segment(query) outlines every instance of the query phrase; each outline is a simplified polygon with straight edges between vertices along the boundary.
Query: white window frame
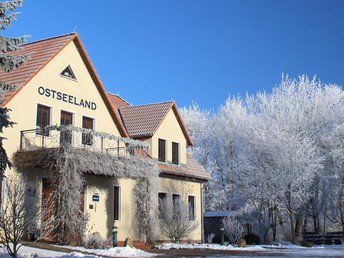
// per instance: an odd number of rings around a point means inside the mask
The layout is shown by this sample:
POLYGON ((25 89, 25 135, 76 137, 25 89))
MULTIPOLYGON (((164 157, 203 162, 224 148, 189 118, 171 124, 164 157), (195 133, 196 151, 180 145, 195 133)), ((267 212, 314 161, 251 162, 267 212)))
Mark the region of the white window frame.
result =
MULTIPOLYGON (((172 209, 173 212, 174 207, 173 197, 174 195, 178 195, 179 197, 179 201, 182 206, 183 202, 183 197, 181 193, 171 193, 171 197, 172 209)), ((173 214, 172 215, 173 217, 173 214)))
MULTIPOLYGON (((58 122, 60 127, 61 125, 61 121, 62 111, 67 112, 72 114, 72 126, 75 126, 76 114, 76 112, 66 109, 62 108, 63 109, 60 109, 59 116, 59 120, 58 122)), ((72 131, 72 140, 71 145, 74 146, 74 137, 75 139, 74 131, 72 131)), ((61 134, 59 134, 59 144, 61 140, 61 138, 60 140, 61 134)))
POLYGON ((171 161, 172 165, 180 165, 181 163, 180 159, 181 157, 180 152, 181 148, 180 147, 180 143, 175 141, 172 141, 171 144, 171 161), (177 149, 178 153, 178 163, 176 164, 173 163, 173 143, 179 144, 178 145, 178 151, 177 149))
POLYGON ((169 199, 168 201, 169 198, 168 195, 169 197, 168 192, 164 191, 158 191, 157 197, 158 201, 158 219, 161 220, 159 217, 159 194, 161 193, 166 194, 166 201, 168 204, 169 199))
MULTIPOLYGON (((92 130, 95 130, 96 126, 96 118, 92 116, 84 115, 82 115, 81 118, 81 128, 83 128, 83 119, 84 117, 88 118, 93 119, 93 126, 92 130)), ((91 147, 95 146, 95 138, 93 134, 92 137, 92 145, 88 145, 91 146, 93 146, 91 147)))
POLYGON ((163 138, 158 138, 158 161, 163 163, 167 163, 168 161, 168 140, 163 138), (164 140, 165 142, 165 160, 164 162, 159 160, 159 140, 164 140))
POLYGON ((192 197, 194 197, 194 219, 192 220, 189 221, 196 221, 197 219, 197 211, 196 213, 197 209, 197 204, 195 203, 197 203, 196 199, 196 195, 194 195, 188 194, 187 196, 188 200, 187 198, 188 212, 188 220, 189 218, 189 196, 192 197))
MULTIPOLYGON (((51 126, 53 122, 53 106, 46 104, 45 104, 42 102, 36 102, 36 106, 35 119, 33 128, 37 129, 37 117, 38 109, 38 105, 45 106, 50 108, 50 118, 49 125, 51 126)), ((46 137, 51 137, 50 131, 48 136, 43 136, 46 137)), ((38 136, 42 137, 42 135, 35 135, 38 136)))

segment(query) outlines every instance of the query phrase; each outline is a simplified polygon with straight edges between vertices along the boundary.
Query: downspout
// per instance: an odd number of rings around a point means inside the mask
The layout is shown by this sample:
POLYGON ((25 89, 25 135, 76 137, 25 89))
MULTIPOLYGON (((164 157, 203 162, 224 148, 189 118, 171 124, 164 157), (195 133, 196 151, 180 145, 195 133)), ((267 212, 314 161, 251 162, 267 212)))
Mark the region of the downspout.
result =
POLYGON ((204 213, 203 206, 203 189, 204 183, 201 183, 200 185, 200 189, 201 205, 201 240, 203 244, 204 242, 204 224, 203 217, 204 213))

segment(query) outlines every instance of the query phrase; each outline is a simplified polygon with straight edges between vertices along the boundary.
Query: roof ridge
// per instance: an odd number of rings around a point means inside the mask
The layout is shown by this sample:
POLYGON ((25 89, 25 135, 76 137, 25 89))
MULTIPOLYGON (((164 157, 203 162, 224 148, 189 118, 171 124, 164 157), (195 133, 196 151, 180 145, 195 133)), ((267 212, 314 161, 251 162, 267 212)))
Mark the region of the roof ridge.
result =
POLYGON ((19 46, 25 46, 36 43, 44 41, 53 39, 61 37, 76 35, 78 33, 74 32, 70 32, 72 33, 68 33, 55 36, 47 38, 41 39, 34 41, 22 44, 19 46))
POLYGON ((173 100, 169 100, 171 101, 166 101, 151 103, 142 104, 138 105, 134 105, 126 107, 119 108, 121 109, 125 109, 129 108, 138 107, 150 105, 161 104, 168 103, 172 103, 171 104, 175 101, 173 100))

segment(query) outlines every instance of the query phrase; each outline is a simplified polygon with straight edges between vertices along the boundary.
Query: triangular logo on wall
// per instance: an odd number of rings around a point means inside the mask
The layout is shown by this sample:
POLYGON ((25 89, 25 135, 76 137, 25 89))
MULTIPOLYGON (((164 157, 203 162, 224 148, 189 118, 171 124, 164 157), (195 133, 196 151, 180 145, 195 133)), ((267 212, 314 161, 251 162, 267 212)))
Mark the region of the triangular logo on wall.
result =
POLYGON ((72 79, 76 80, 76 77, 70 65, 69 65, 61 72, 61 76, 62 76, 72 79))

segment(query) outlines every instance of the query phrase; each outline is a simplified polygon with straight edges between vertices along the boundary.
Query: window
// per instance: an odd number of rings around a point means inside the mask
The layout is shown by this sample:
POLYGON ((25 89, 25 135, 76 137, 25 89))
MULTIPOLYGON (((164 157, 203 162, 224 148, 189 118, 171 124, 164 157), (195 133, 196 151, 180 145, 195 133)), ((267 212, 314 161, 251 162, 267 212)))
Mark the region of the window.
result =
POLYGON ((158 217, 159 219, 163 219, 164 218, 163 213, 163 211, 166 211, 167 207, 167 194, 165 193, 158 193, 158 215, 159 213, 158 217))
POLYGON ((189 216, 189 220, 195 220, 195 196, 188 196, 188 200, 189 216))
MULTIPOLYGON (((74 124, 73 123, 73 114, 69 112, 63 111, 61 111, 61 114, 60 125, 65 126, 74 124)), ((60 137, 60 143, 65 143, 69 144, 72 143, 72 132, 68 130, 61 130, 60 137)))
MULTIPOLYGON (((92 145, 93 143, 93 138, 92 134, 88 133, 82 133, 82 144, 87 145, 92 145)), ((82 127, 86 129, 94 129, 93 125, 93 121, 94 119, 87 117, 83 117, 82 123, 82 127)))
POLYGON ((118 186, 114 186, 114 213, 113 220, 119 220, 120 218, 120 187, 118 186))
POLYGON ((178 165, 179 163, 179 144, 175 142, 172 142, 172 163, 178 165))
POLYGON ((158 139, 158 160, 162 162, 166 162, 166 140, 160 139, 158 139))
POLYGON ((66 77, 70 79, 76 80, 76 77, 70 65, 68 65, 61 73, 60 75, 64 77, 66 77))
POLYGON ((173 219, 175 220, 179 220, 181 217, 181 210, 180 195, 178 194, 173 194, 172 197, 172 201, 173 205, 172 210, 173 208, 173 219))
POLYGON ((51 108, 46 106, 42 105, 39 104, 37 107, 37 113, 36 122, 36 126, 41 128, 42 130, 43 131, 38 131, 37 134, 47 136, 49 136, 49 132, 47 131, 45 131, 45 127, 50 125, 50 118, 51 108))

